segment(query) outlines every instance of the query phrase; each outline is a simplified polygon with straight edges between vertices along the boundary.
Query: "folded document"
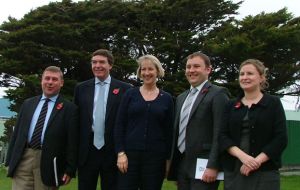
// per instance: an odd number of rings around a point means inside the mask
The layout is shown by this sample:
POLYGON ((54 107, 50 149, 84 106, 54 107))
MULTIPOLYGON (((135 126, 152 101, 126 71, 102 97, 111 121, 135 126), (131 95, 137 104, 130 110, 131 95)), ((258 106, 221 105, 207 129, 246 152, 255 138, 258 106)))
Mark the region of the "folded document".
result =
MULTIPOLYGON (((208 160, 209 159, 204 159, 198 158, 197 161, 196 166, 195 179, 201 179, 202 181, 202 177, 206 168, 208 160)), ((217 179, 218 180, 224 180, 224 172, 218 172, 217 179)))

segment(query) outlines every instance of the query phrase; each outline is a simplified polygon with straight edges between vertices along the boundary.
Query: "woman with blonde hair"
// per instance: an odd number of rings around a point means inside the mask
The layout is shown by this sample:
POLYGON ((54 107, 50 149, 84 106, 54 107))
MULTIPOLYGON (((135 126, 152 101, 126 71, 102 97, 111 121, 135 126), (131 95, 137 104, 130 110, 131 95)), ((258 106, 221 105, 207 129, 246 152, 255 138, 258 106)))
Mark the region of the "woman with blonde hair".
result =
POLYGON ((173 108, 173 102, 170 94, 158 88, 156 84, 158 79, 164 76, 164 71, 160 62, 154 55, 146 55, 138 58, 138 64, 137 75, 143 82, 142 86, 131 89, 127 91, 122 100, 120 106, 116 122, 115 133, 115 145, 118 156, 117 165, 119 169, 118 182, 118 190, 132 190, 145 189, 160 190, 165 176, 166 162, 170 155, 172 136, 173 108))

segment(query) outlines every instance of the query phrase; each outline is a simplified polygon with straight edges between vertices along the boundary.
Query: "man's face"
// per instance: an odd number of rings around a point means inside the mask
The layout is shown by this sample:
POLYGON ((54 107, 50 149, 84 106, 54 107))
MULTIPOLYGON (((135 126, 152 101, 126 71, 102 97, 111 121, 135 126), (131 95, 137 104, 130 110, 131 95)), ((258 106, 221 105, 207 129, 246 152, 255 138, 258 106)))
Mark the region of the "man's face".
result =
POLYGON ((195 87, 199 85, 209 78, 208 77, 211 71, 211 67, 207 67, 205 64, 204 60, 200 57, 198 56, 196 56, 192 58, 187 60, 185 74, 191 86, 195 87))
POLYGON ((95 55, 97 56, 93 56, 91 62, 92 67, 92 71, 95 77, 102 81, 106 79, 107 78, 109 74, 111 69, 112 69, 112 65, 109 64, 107 57, 100 55, 95 55))
POLYGON ((43 74, 41 84, 44 95, 49 98, 56 95, 60 92, 61 87, 63 86, 64 82, 62 78, 60 73, 58 72, 45 71, 43 74))

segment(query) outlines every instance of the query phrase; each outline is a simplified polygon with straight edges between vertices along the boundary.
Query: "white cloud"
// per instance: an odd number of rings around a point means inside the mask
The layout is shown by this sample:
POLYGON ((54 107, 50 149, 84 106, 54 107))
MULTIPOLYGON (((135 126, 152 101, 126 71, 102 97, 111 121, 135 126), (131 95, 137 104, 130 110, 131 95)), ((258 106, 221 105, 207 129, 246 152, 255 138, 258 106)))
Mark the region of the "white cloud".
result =
MULTIPOLYGON (((258 14, 264 11, 264 12, 268 13, 271 12, 275 12, 285 7, 287 7, 289 12, 291 12, 296 16, 300 16, 300 12, 299 9, 300 5, 300 1, 298 0, 244 0, 244 2, 243 2, 238 10, 239 13, 238 18, 243 18, 246 16, 251 15, 253 16, 258 14)), ((240 1, 242 0, 231 0, 235 3, 240 1)))

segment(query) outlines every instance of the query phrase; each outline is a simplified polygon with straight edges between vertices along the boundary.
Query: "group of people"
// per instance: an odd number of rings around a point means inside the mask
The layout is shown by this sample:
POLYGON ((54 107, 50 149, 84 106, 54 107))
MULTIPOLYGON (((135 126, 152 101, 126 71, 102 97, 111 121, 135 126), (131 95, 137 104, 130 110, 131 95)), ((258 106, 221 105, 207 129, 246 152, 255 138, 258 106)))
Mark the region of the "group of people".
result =
POLYGON ((217 190, 220 182, 216 179, 219 172, 224 169, 224 190, 242 190, 280 189, 278 169, 281 165, 280 157, 287 144, 287 135, 284 110, 279 99, 263 91, 267 86, 265 66, 259 60, 251 59, 244 61, 239 68, 239 83, 243 93, 235 99, 229 101, 229 94, 226 88, 217 86, 209 82, 209 76, 212 70, 211 62, 208 56, 200 52, 193 53, 187 57, 185 75, 191 87, 176 98, 175 105, 171 94, 157 87, 157 81, 164 76, 164 70, 159 60, 154 55, 144 55, 138 59, 137 77, 142 80, 142 86, 136 87, 113 78, 110 74, 114 61, 112 53, 105 49, 99 49, 91 55, 91 67, 94 77, 75 86, 74 103, 67 101, 59 93, 63 85, 63 74, 59 67, 53 66, 47 67, 42 74, 41 84, 43 93, 38 96, 25 100, 20 110, 9 147, 7 156, 8 176, 12 178, 12 190, 36 190, 57 189, 62 185, 68 184, 78 171, 78 190, 95 190, 100 175, 101 190, 161 190, 164 178, 175 181, 179 190, 217 190), (207 164, 201 179, 195 179, 197 159, 207 159, 207 164))

